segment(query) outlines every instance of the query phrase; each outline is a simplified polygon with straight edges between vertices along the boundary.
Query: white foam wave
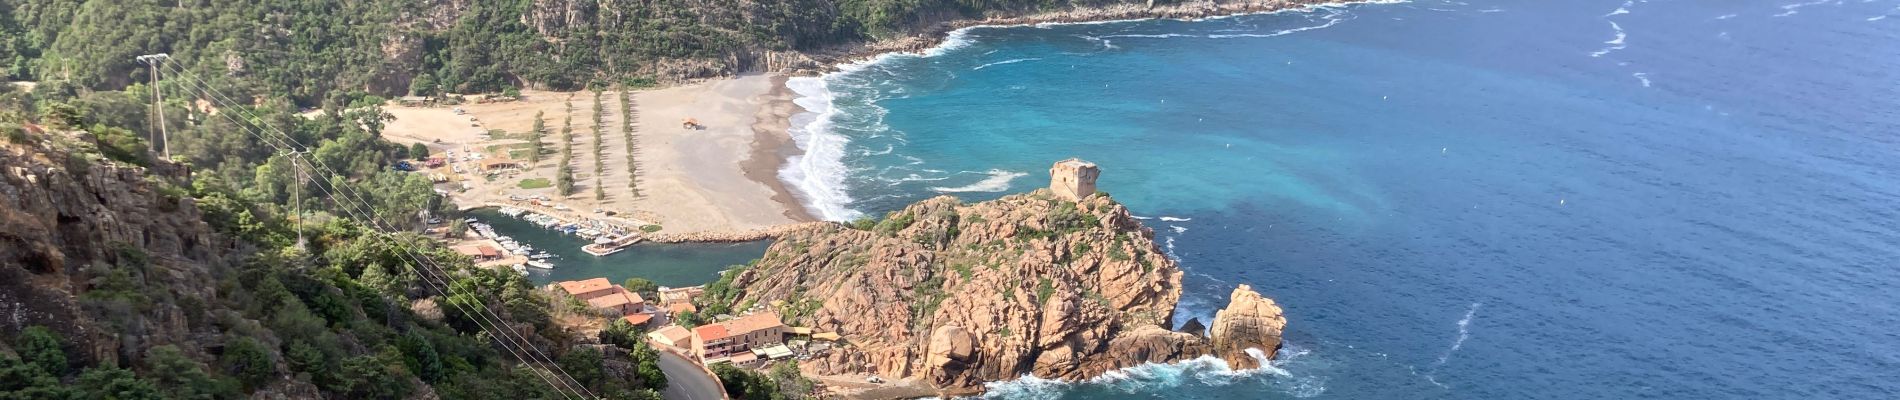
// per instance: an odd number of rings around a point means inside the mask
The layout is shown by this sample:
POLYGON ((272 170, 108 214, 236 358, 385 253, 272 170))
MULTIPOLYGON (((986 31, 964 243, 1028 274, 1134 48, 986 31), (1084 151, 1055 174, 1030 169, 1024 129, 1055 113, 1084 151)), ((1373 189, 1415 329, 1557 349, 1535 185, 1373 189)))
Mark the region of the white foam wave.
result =
POLYGON ((1719 16, 1718 16, 1714 19, 1719 20, 1725 20, 1734 18, 1738 16, 1738 14, 1727 14, 1719 16))
POLYGON ((1025 173, 994 169, 987 172, 988 177, 978 182, 969 185, 954 187, 933 187, 929 189, 941 193, 978 192, 1001 192, 1009 189, 1012 179, 1028 175, 1025 173))
POLYGON ((1649 74, 1642 72, 1636 72, 1631 75, 1639 80, 1643 87, 1651 87, 1652 81, 1646 76, 1649 74))
POLYGON ((1869 17, 1865 19, 1866 21, 1871 22, 1879 21, 1888 18, 1888 16, 1886 15, 1881 15, 1879 16, 1869 17))
POLYGON ((1456 322, 1457 330, 1457 335, 1451 345, 1432 365, 1434 369, 1443 365, 1447 362, 1450 356, 1461 348, 1463 344, 1470 338, 1469 326, 1473 319, 1477 310, 1482 306, 1482 303, 1474 302, 1469 307, 1466 314, 1462 318, 1456 322))
POLYGON ((792 125, 787 132, 804 154, 788 157, 779 174, 780 179, 794 189, 795 193, 817 217, 828 220, 845 221, 857 218, 863 214, 847 207, 852 202, 844 182, 849 171, 842 162, 849 139, 832 131, 833 120, 837 112, 833 103, 834 98, 825 77, 799 77, 786 80, 785 86, 799 96, 793 101, 806 111, 792 117, 792 125))
POLYGON ((973 42, 969 37, 969 28, 955 30, 947 34, 943 41, 936 46, 926 50, 921 55, 924 57, 934 57, 945 53, 951 51, 969 46, 973 42))
POLYGON ((1771 15, 1774 17, 1785 17, 1797 14, 1799 9, 1806 7, 1825 4, 1831 2, 1835 2, 1838 4, 1837 0, 1818 0, 1816 1, 1788 4, 1780 6, 1784 11, 1782 13, 1771 15))
POLYGON ((1335 12, 1324 18, 1326 22, 1320 25, 1293 28, 1285 29, 1265 34, 1220 34, 1208 35, 1209 38, 1225 38, 1248 37, 1274 37, 1317 29, 1321 29, 1333 26, 1350 18, 1339 18, 1344 12, 1335 12))
POLYGON ((1058 398, 1076 386, 1099 387, 1123 393, 1157 394, 1186 385, 1224 386, 1257 379, 1291 379, 1284 385, 1272 385, 1276 389, 1293 397, 1304 398, 1316 396, 1324 392, 1323 379, 1301 379, 1282 367, 1287 360, 1297 358, 1305 353, 1290 354, 1279 360, 1269 360, 1266 353, 1257 349, 1250 349, 1246 352, 1258 361, 1262 367, 1256 369, 1236 370, 1223 360, 1212 356, 1203 356, 1170 364, 1148 363, 1111 371, 1090 379, 1079 381, 1064 381, 1025 375, 1015 380, 987 383, 982 399, 1045 399, 1058 398))
POLYGON ((973 68, 972 70, 981 70, 988 67, 999 65, 1018 63, 1022 62, 1042 60, 1041 58, 1020 58, 988 63, 973 68))
POLYGON ((1191 221, 1193 218, 1184 218, 1168 216, 1162 216, 1159 220, 1172 222, 1191 221))
POLYGON ((1601 57, 1609 54, 1615 51, 1623 49, 1627 47, 1626 43, 1627 35, 1625 31, 1614 21, 1609 22, 1614 32, 1614 38, 1603 43, 1611 45, 1592 53, 1591 57, 1601 57))
POLYGON ((1170 229, 1177 233, 1177 234, 1184 233, 1188 230, 1186 227, 1183 227, 1174 225, 1170 225, 1170 229))
POLYGON ((1634 0, 1630 0, 1623 3, 1623 5, 1616 9, 1602 16, 1607 17, 1624 14, 1629 14, 1630 12, 1629 7, 1634 6, 1634 0))

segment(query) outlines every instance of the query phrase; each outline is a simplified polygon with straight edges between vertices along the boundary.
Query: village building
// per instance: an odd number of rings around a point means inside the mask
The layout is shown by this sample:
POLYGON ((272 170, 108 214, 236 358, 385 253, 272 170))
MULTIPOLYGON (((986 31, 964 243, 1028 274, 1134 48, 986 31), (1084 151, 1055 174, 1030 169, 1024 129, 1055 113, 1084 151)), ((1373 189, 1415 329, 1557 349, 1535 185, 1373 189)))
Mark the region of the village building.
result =
POLYGON ((647 335, 650 340, 666 346, 683 349, 689 347, 692 343, 692 332, 686 328, 676 325, 668 325, 648 333, 647 335))
POLYGON ((1076 158, 1072 158, 1054 163, 1050 171, 1051 177, 1050 188, 1057 197, 1072 201, 1078 201, 1096 193, 1096 181, 1100 172, 1096 164, 1076 158))
POLYGON ((641 296, 603 278, 595 278, 579 281, 563 281, 556 284, 569 296, 588 303, 589 307, 605 316, 620 317, 636 314, 651 316, 646 314, 646 302, 641 296))
POLYGON ((458 253, 469 257, 476 262, 484 262, 502 259, 504 256, 499 250, 487 245, 463 245, 452 248, 458 253))
POLYGON ((557 284, 569 295, 584 301, 624 291, 606 278, 593 278, 579 281, 562 281, 557 284))
POLYGON ((747 315, 733 320, 704 325, 693 329, 691 351, 704 363, 727 361, 737 363, 757 358, 751 351, 755 348, 761 348, 782 343, 787 329, 776 313, 767 312, 747 315))
MULTIPOLYGON (((590 307, 604 316, 618 317, 644 312, 645 302, 638 294, 623 290, 586 300, 590 307)), ((616 285, 614 289, 620 289, 616 285)))

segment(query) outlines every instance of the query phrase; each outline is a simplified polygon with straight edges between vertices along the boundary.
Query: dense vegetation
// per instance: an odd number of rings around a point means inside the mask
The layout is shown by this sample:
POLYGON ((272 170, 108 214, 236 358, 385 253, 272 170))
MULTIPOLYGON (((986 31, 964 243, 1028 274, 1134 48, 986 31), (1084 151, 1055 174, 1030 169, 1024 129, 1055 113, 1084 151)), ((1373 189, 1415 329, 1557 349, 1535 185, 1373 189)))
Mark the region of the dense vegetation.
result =
MULTIPOLYGON (((512 271, 481 268, 408 229, 421 226, 423 211, 439 215, 451 210, 435 196, 427 179, 388 167, 415 150, 381 140, 379 129, 386 116, 373 102, 333 98, 314 115, 300 116, 285 102, 223 107, 214 114, 180 99, 166 102, 173 157, 193 170, 190 181, 148 178, 165 195, 191 198, 215 234, 233 242, 221 264, 187 265, 174 257, 157 257, 131 245, 115 244, 116 261, 50 272, 68 274, 86 324, 117 340, 103 358, 96 342, 83 347, 70 333, 35 327, 0 334, 0 398, 65 399, 241 398, 263 393, 291 397, 391 399, 425 395, 458 399, 560 398, 539 372, 557 365, 594 393, 610 398, 655 398, 664 381, 654 353, 619 330, 615 339, 579 337, 554 321, 559 312, 544 294, 512 271), (526 343, 544 352, 553 363, 521 363, 477 316, 486 312, 511 322, 526 343), (307 149, 318 166, 302 163, 303 175, 294 174, 290 156, 273 148, 275 132, 253 130, 252 121, 282 128, 291 146, 307 149), (152 336, 152 330, 173 323, 201 336, 152 336), (426 272, 404 248, 425 253, 440 270, 426 272), (205 282, 176 282, 181 270, 212 278, 205 282), (362 196, 360 204, 325 194, 346 189, 362 196), (371 219, 396 225, 394 234, 365 224, 371 219), (309 240, 301 247, 295 240, 300 229, 309 240)), ((140 92, 100 91, 56 83, 25 92, 0 84, 0 142, 21 146, 48 142, 44 136, 84 130, 97 140, 96 154, 67 153, 75 160, 157 166, 146 138, 151 119, 140 92)))
POLYGON ((937 21, 980 16, 987 12, 1021 13, 1085 5, 1134 2, 1127 0, 745 0, 714 2, 667 0, 494 0, 452 1, 372 0, 341 2, 298 0, 0 0, 0 80, 65 81, 90 90, 118 90, 148 78, 135 55, 168 52, 186 69, 247 95, 285 94, 298 106, 314 106, 339 93, 362 92, 386 97, 407 94, 499 92, 519 86, 574 90, 606 83, 641 87, 655 81, 729 74, 758 68, 757 56, 768 51, 804 51, 900 34, 937 21))
POLYGON ((795 362, 787 361, 778 363, 763 372, 741 369, 724 363, 712 365, 711 369, 718 378, 731 398, 741 400, 794 400, 808 398, 815 386, 814 382, 800 374, 795 362))

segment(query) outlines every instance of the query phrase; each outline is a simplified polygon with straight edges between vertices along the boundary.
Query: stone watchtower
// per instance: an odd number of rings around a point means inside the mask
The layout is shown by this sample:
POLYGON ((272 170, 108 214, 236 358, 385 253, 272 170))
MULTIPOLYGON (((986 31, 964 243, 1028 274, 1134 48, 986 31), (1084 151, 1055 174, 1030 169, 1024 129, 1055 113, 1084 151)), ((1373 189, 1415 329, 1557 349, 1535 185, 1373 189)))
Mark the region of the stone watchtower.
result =
POLYGON ((1058 197, 1072 201, 1078 201, 1097 192, 1096 181, 1099 175, 1099 170, 1096 164, 1076 158, 1071 158, 1055 163, 1050 170, 1051 178, 1050 188, 1058 197))

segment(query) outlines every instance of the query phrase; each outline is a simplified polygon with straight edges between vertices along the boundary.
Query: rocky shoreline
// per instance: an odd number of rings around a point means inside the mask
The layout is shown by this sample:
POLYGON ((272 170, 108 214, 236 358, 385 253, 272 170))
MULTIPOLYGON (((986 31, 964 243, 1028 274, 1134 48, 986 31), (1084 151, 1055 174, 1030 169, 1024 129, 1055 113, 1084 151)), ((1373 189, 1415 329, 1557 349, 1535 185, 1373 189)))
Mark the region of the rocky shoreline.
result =
POLYGON ((807 53, 810 63, 784 63, 780 72, 798 75, 817 75, 838 71, 840 66, 871 59, 889 53, 923 53, 944 43, 955 32, 965 28, 1075 23, 1088 23, 1153 19, 1194 20, 1239 15, 1275 12, 1307 7, 1356 3, 1365 1, 1316 0, 1236 0, 1230 1, 1200 0, 1175 4, 1155 5, 1152 0, 1148 5, 1122 4, 1021 15, 1002 15, 979 19, 953 19, 929 24, 911 34, 892 39, 880 40, 807 53))
POLYGON ((986 383, 1032 375, 1048 379, 1079 380, 1146 363, 1170 363, 1211 354, 1241 368, 1258 367, 1278 349, 1286 320, 1275 303, 1243 285, 1233 291, 1232 302, 1218 314, 1205 334, 1196 329, 1175 330, 1170 324, 1181 294, 1181 269, 1153 240, 1154 234, 1112 199, 1100 194, 1073 201, 1042 189, 969 205, 946 195, 914 204, 870 226, 815 223, 787 227, 755 266, 735 271, 729 291, 705 300, 736 310, 771 310, 784 317, 787 324, 840 334, 848 345, 798 364, 805 374, 820 377, 873 375, 925 384, 942 396, 980 393, 986 383))

